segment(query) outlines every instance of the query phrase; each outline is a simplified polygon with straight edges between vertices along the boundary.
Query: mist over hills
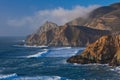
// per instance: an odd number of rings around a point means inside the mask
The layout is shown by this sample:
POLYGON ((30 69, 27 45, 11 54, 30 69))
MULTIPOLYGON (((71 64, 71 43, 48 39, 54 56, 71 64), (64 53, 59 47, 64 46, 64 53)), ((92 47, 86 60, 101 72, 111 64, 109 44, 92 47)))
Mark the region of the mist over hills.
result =
POLYGON ((106 6, 100 7, 96 9, 90 13, 89 17, 85 18, 87 19, 81 18, 81 17, 74 20, 71 20, 73 21, 66 23, 69 25, 83 25, 87 27, 98 29, 103 30, 109 30, 113 32, 120 31, 120 26, 119 28, 120 22, 120 3, 116 3, 112 4, 110 6, 106 6))
POLYGON ((85 46, 89 44, 94 42, 102 36, 104 35, 113 34, 119 34, 120 30, 120 26, 119 28, 120 22, 120 3, 116 3, 108 6, 103 6, 96 9, 91 12, 88 17, 84 18, 80 17, 76 19, 69 22, 62 26, 58 26, 58 25, 52 22, 48 22, 48 21, 44 24, 34 33, 28 36, 26 40, 26 44, 29 45, 37 45, 56 46, 85 46))

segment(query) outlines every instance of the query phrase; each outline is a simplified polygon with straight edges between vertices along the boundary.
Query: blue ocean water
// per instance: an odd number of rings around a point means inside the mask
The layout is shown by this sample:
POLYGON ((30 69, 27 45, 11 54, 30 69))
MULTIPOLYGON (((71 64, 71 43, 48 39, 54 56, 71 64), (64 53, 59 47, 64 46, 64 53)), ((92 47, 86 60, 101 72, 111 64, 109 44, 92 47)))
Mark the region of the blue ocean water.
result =
POLYGON ((118 67, 111 67, 106 64, 103 65, 99 64, 87 64, 89 65, 73 64, 67 63, 66 61, 69 57, 79 53, 83 51, 86 48, 78 47, 56 47, 38 46, 40 47, 33 46, 29 46, 23 45, 24 43, 24 37, 0 37, 0 80, 120 80, 120 68, 118 67))

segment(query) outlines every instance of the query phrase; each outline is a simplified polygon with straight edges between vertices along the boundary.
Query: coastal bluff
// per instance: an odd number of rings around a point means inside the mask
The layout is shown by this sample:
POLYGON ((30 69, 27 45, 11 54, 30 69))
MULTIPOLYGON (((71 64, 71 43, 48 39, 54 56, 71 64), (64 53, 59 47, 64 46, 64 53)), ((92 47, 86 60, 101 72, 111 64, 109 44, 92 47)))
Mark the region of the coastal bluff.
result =
POLYGON ((95 42, 87 46, 87 48, 81 53, 77 55, 71 57, 66 61, 70 63, 86 64, 93 63, 108 64, 111 66, 120 66, 120 34, 118 35, 110 35, 104 36, 99 39, 95 42))

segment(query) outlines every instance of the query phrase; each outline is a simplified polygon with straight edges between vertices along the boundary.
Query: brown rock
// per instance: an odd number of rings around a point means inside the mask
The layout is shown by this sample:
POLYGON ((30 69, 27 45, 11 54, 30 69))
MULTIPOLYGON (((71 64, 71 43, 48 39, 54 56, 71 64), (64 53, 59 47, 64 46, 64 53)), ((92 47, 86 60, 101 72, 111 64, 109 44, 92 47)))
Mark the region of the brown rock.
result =
POLYGON ((107 35, 109 36, 104 36, 99 39, 95 42, 89 45, 88 46, 81 54, 74 56, 73 56, 67 60, 67 62, 74 63, 88 64, 91 63, 99 63, 104 64, 109 63, 109 65, 116 66, 120 65, 120 35, 114 36, 116 35, 112 36, 114 35, 107 35))
POLYGON ((53 46, 85 46, 89 44, 90 43, 92 43, 102 36, 105 35, 110 34, 110 32, 105 30, 101 30, 93 29, 87 27, 79 26, 73 26, 63 25, 65 26, 60 26, 55 28, 42 33, 40 35, 36 34, 33 34, 27 38, 26 43, 28 45, 35 45, 42 46, 40 45, 53 46))

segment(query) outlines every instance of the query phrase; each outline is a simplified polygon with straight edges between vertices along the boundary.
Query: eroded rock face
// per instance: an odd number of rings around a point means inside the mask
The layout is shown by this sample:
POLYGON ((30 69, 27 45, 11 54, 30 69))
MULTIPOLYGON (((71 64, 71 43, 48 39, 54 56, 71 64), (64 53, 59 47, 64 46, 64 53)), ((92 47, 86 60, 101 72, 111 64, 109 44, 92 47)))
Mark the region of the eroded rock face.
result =
POLYGON ((105 35, 111 34, 109 33, 111 32, 104 30, 99 30, 86 27, 80 26, 73 26, 63 25, 65 26, 60 26, 55 28, 42 33, 40 35, 38 34, 33 34, 28 37, 26 41, 26 44, 29 45, 37 45, 39 46, 43 45, 50 46, 85 46, 89 44, 90 43, 92 43, 102 36, 105 35))
POLYGON ((74 63, 86 64, 93 63, 99 63, 104 64, 109 63, 109 65, 114 66, 119 66, 120 64, 120 35, 114 36, 116 35, 107 35, 109 36, 104 36, 99 39, 95 42, 89 45, 88 46, 81 54, 74 56, 73 56, 67 60, 67 62, 74 63))
MULTIPOLYGON (((45 34, 43 35, 42 34, 46 32, 50 30, 58 27, 58 25, 52 22, 49 22, 47 21, 41 26, 40 27, 36 32, 31 34, 28 36, 27 36, 26 40, 26 44, 31 45, 39 45, 39 43, 43 43, 44 42, 45 44, 45 42, 40 40, 40 34, 41 35, 42 35, 41 38, 43 38, 43 40, 46 40, 45 34), (40 42, 40 41, 41 41, 42 42, 40 42)), ((49 36, 51 34, 50 32, 49 36)))

